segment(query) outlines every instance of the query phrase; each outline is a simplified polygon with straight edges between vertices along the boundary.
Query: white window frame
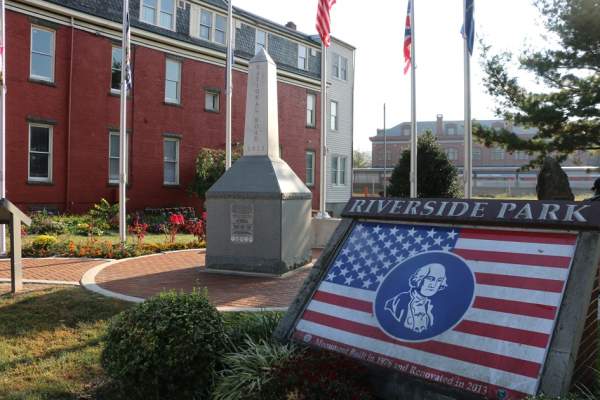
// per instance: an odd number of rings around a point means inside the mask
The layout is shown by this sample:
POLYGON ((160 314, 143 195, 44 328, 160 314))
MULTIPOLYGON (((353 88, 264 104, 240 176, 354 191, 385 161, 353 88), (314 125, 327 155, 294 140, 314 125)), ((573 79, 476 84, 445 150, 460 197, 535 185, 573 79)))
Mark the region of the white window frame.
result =
POLYGON ((306 127, 313 128, 317 127, 316 126, 316 101, 317 99, 315 94, 313 93, 308 93, 307 95, 306 106, 306 127), (312 109, 309 108, 309 98, 312 98, 312 109), (310 122, 309 119, 309 111, 310 113, 310 122))
POLYGON ((181 93, 182 71, 182 62, 178 60, 171 58, 167 57, 165 63, 165 72, 164 95, 164 99, 165 103, 174 104, 181 104, 181 93), (169 62, 177 63, 178 67, 178 81, 172 81, 168 79, 167 74, 167 66, 169 62), (177 92, 176 94, 177 98, 173 99, 168 97, 167 88, 167 82, 177 82, 177 92))
POLYGON ((493 148, 491 151, 491 160, 494 161, 498 161, 505 160, 505 150, 500 148, 493 148))
POLYGON ((171 137, 164 137, 163 140, 163 185, 179 185, 179 181, 180 151, 180 139, 171 137), (165 142, 175 142, 175 160, 167 160, 166 156, 164 152, 164 146, 165 142), (175 163, 176 168, 175 169, 175 182, 167 182, 166 180, 165 167, 166 163, 175 163))
POLYGON ((115 183, 119 183, 119 178, 120 166, 118 171, 117 172, 117 178, 115 179, 111 179, 110 162, 111 159, 115 159, 119 160, 119 166, 120 164, 120 132, 116 131, 109 131, 109 135, 108 158, 108 182, 113 184, 115 183), (111 140, 113 136, 115 136, 119 139, 118 144, 119 155, 115 157, 111 155, 111 146, 112 140, 111 140))
POLYGON ((331 173, 332 171, 331 177, 331 181, 332 185, 337 186, 342 186, 346 185, 347 179, 347 156, 335 155, 332 158, 331 173))
POLYGON ((306 177, 305 182, 306 186, 313 187, 315 184, 315 161, 316 155, 315 151, 311 150, 307 150, 305 154, 306 172, 306 177), (311 160, 311 165, 309 170, 308 166, 308 158, 310 154, 311 160))
POLYGON ((339 104, 336 100, 331 100, 330 103, 330 122, 329 127, 330 131, 338 131, 339 129, 339 104), (334 111, 335 108, 335 113, 334 111))
POLYGON ((121 46, 113 45, 111 49, 111 82, 110 89, 112 93, 120 93, 121 89, 120 91, 121 78, 120 77, 119 84, 119 88, 116 89, 112 87, 112 77, 113 71, 117 71, 116 70, 113 66, 113 53, 115 49, 117 49, 121 50, 121 68, 118 70, 121 76, 123 65, 123 55, 122 48, 121 46))
POLYGON ((27 160, 28 170, 28 181, 35 182, 52 182, 53 148, 53 126, 51 125, 39 123, 28 123, 28 156, 27 160), (32 153, 48 154, 48 177, 32 177, 30 169, 31 165, 31 137, 32 127, 47 128, 48 130, 48 153, 36 151, 32 153))
POLYGON ((515 160, 524 161, 529 160, 529 154, 525 151, 515 151, 514 156, 515 160))
POLYGON ((260 47, 264 47, 266 51, 267 49, 268 51, 268 32, 262 29, 256 28, 255 33, 255 54, 257 54, 260 48, 260 47), (265 39, 264 46, 258 42, 258 32, 260 32, 264 33, 265 37, 265 39))
POLYGON ((333 53, 332 62, 332 76, 338 80, 347 81, 348 77, 348 59, 336 53, 333 53), (341 71, 345 71, 345 77, 344 75, 341 71))
POLYGON ((161 6, 163 0, 156 0, 156 4, 157 4, 156 8, 147 6, 145 6, 145 0, 140 0, 140 21, 165 29, 169 30, 174 31, 176 26, 177 8, 177 4, 178 0, 173 0, 172 25, 168 28, 161 25, 160 22, 161 13, 164 13, 161 6), (144 19, 144 7, 149 8, 153 8, 155 11, 155 16, 154 21, 149 21, 144 19))
POLYGON ((308 55, 309 50, 306 46, 298 44, 298 48, 297 65, 298 69, 305 70, 309 69, 308 68, 308 55), (301 49, 305 50, 304 51, 304 57, 301 57, 301 49), (301 64, 301 60, 303 60, 302 66, 301 64))
POLYGON ((481 148, 473 148, 472 157, 473 160, 476 161, 481 161, 483 152, 481 148))
POLYGON ((205 89, 204 104, 204 110, 210 112, 214 112, 218 113, 220 110, 220 93, 218 90, 212 89, 205 89), (209 95, 216 97, 216 103, 213 100, 213 104, 217 104, 216 105, 215 108, 209 108, 208 109, 206 100, 209 95))
MULTIPOLYGON (((41 81, 53 83, 55 79, 55 64, 56 42, 56 31, 52 29, 47 28, 32 24, 30 30, 30 53, 29 51, 30 59, 30 79, 41 81), (49 77, 41 76, 33 74, 33 53, 34 55, 33 46, 33 30, 38 30, 47 32, 51 33, 52 37, 52 51, 50 55, 51 59, 51 76, 49 77)), ((46 54, 42 54, 46 56, 46 54)))
POLYGON ((445 150, 446 156, 447 157, 449 161, 457 161, 459 157, 459 153, 457 149, 450 147, 445 150), (451 155, 452 153, 452 157, 451 155))
POLYGON ((197 8, 197 38, 223 46, 227 46, 227 37, 228 31, 227 20, 227 16, 223 14, 218 13, 210 9, 204 8, 197 8), (211 25, 209 26, 202 24, 202 12, 209 13, 211 16, 211 25), (224 31, 217 29, 217 16, 225 19, 224 31), (217 31, 220 31, 224 33, 224 43, 215 40, 217 31), (209 37, 207 38, 201 36, 202 27, 206 27, 209 28, 209 37))

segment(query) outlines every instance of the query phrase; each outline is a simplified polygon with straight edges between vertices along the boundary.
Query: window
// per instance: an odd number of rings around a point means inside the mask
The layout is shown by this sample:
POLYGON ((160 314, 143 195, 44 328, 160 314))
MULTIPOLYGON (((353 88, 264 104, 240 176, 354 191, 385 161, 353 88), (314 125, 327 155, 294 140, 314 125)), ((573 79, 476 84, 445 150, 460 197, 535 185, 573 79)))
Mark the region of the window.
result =
POLYGON ((215 17, 215 32, 214 41, 217 43, 224 45, 226 44, 226 34, 227 18, 223 16, 217 14, 215 17))
POLYGON ((529 156, 527 152, 525 151, 516 151, 515 154, 515 160, 529 160, 529 156))
POLYGON ((348 66, 348 59, 337 54, 333 54, 332 69, 333 77, 343 80, 347 80, 348 66))
POLYGON ((262 48, 267 49, 267 33, 264 31, 258 29, 256 30, 255 39, 255 54, 262 48))
POLYGON ((199 14, 199 32, 197 33, 200 39, 213 42, 222 45, 226 45, 227 35, 227 17, 204 9, 200 9, 199 14))
POLYGON ((39 182, 52 182, 52 126, 34 124, 30 124, 29 129, 29 163, 28 180, 39 182))
POLYGON ((120 156, 120 136, 119 132, 110 132, 109 135, 109 183, 119 183, 119 172, 120 168, 119 164, 120 156))
POLYGON ((111 91, 120 91, 121 81, 122 57, 123 59, 122 49, 119 47, 112 47, 111 75, 111 91))
POLYGON ((331 106, 330 113, 330 130, 335 131, 338 129, 338 103, 335 101, 331 101, 330 106, 331 106))
POLYGON ((175 0, 142 0, 141 20, 150 24, 159 26, 166 29, 173 30, 175 29, 175 0))
POLYGON ((309 127, 314 128, 316 125, 316 95, 314 94, 307 94, 307 99, 306 122, 306 126, 309 127))
POLYGON ((482 152, 481 148, 473 148, 472 153, 472 159, 478 161, 480 161, 482 158, 482 152))
POLYGON ((306 178, 305 182, 307 186, 314 186, 314 179, 315 157, 315 152, 313 151, 307 151, 306 154, 306 178))
POLYGON ((298 45, 298 69, 305 70, 307 69, 307 47, 300 45, 298 45))
POLYGON ((493 148, 491 154, 491 159, 494 160, 504 160, 505 158, 505 153, 503 149, 495 148, 493 148))
POLYGON ((165 91, 165 102, 178 104, 180 103, 181 75, 181 63, 175 60, 167 58, 166 61, 166 68, 165 91))
POLYGON ((179 140, 175 138, 165 138, 163 143, 164 165, 164 178, 163 183, 169 185, 175 185, 179 184, 179 140))
POLYGON ((332 184, 337 185, 346 185, 346 157, 340 156, 332 156, 332 184))
POLYGON ((219 112, 219 105, 220 95, 218 91, 216 90, 206 90, 205 93, 205 111, 219 112))
POLYGON ((50 82, 54 82, 54 49, 55 35, 54 31, 34 26, 31 27, 31 54, 30 77, 34 79, 50 82))
POLYGON ((211 41, 212 33, 212 27, 213 13, 205 10, 200 10, 200 38, 205 39, 203 40, 211 41))
POLYGON ((449 148, 445 150, 448 160, 453 161, 459 160, 458 159, 458 150, 453 148, 449 148))
POLYGON ((457 133, 457 131, 456 126, 452 125, 450 125, 446 127, 446 134, 449 135, 456 135, 457 133))

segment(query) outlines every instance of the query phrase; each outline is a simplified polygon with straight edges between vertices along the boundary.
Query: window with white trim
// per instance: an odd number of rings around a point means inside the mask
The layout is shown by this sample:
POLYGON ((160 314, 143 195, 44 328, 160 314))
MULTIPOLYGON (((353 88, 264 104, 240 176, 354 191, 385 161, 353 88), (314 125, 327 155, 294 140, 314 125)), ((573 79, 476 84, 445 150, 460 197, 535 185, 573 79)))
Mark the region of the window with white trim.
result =
POLYGON ((54 82, 54 68, 55 46, 55 31, 48 29, 31 25, 31 40, 30 63, 30 78, 49 82, 54 82))
POLYGON ((219 105, 220 95, 219 91, 215 90, 208 89, 206 90, 205 91, 205 111, 218 112, 219 112, 219 105))
POLYGON ((306 47, 302 45, 298 45, 298 54, 297 65, 298 69, 305 70, 307 70, 307 59, 308 51, 307 47, 306 47))
POLYGON ((335 101, 331 101, 330 104, 330 130, 333 131, 337 131, 338 129, 338 103, 335 101))
POLYGON ((255 38, 255 55, 260 49, 261 48, 265 48, 263 49, 267 50, 267 32, 259 29, 256 29, 255 38))
POLYGON ((314 128, 316 125, 316 95, 311 93, 310 92, 307 96, 306 120, 306 126, 309 127, 314 128))
POLYGON ((53 130, 52 126, 33 123, 29 125, 29 135, 28 180, 38 182, 52 182, 52 136, 53 130))
POLYGON ((116 92, 120 92, 121 82, 122 61, 123 57, 122 48, 120 47, 114 46, 112 47, 111 70, 111 91, 116 92))
POLYGON ((166 61, 165 90, 165 102, 170 103, 179 104, 181 100, 181 62, 168 58, 167 57, 166 61))
POLYGON ((493 148, 491 152, 491 159, 496 161, 505 159, 505 153, 504 149, 498 148, 493 148))
POLYGON ((147 23, 171 30, 175 30, 175 17, 176 13, 175 6, 175 0, 142 0, 141 5, 140 20, 147 23))
POLYGON ((515 160, 529 160, 529 154, 525 151, 516 151, 515 154, 515 160))
POLYGON ((313 151, 306 151, 306 177, 305 184, 308 186, 314 186, 315 166, 315 152, 313 151))
POLYGON ((482 149, 480 148, 473 148, 472 153, 472 159, 478 161, 480 161, 482 158, 482 149))
POLYGON ((331 177, 331 181, 333 185, 346 185, 346 170, 347 158, 343 156, 333 156, 332 158, 331 177))
POLYGON ((332 59, 332 71, 333 77, 339 79, 343 80, 347 80, 348 70, 348 59, 344 57, 334 53, 332 59))
POLYGON ((120 132, 109 132, 109 152, 108 156, 109 160, 109 183, 119 183, 120 159, 120 132))
POLYGON ((458 150, 454 148, 449 148, 445 150, 446 155, 449 161, 457 161, 458 159, 458 150))
POLYGON ((198 35, 200 39, 213 42, 222 45, 226 45, 227 31, 227 17, 205 9, 199 9, 199 28, 198 35))
POLYGON ((175 185, 179 184, 179 139, 175 138, 164 138, 163 147, 163 155, 164 169, 163 167, 164 174, 163 183, 167 185, 175 185))

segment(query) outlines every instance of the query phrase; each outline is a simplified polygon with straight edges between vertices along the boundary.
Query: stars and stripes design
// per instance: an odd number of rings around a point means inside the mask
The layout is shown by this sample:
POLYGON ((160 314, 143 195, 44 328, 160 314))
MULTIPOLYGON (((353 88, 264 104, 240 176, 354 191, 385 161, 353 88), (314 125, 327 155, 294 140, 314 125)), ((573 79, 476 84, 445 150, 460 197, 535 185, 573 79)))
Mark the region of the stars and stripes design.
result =
MULTIPOLYGON (((411 375, 475 393, 490 398, 519 399, 536 393, 575 249, 577 236, 573 234, 462 228, 385 223, 357 222, 344 242, 296 325, 294 339, 392 368, 411 375), (452 328, 429 340, 418 342, 399 341, 384 333, 374 315, 373 306, 377 290, 391 270, 408 258, 430 251, 451 252, 463 258, 475 276, 474 301, 460 322, 452 328)), ((447 270, 449 285, 452 272, 447 270)))
POLYGON ((325 47, 330 47, 330 35, 331 31, 330 24, 331 24, 330 13, 332 7, 336 2, 336 0, 319 0, 317 13, 316 28, 320 36, 321 40, 325 47))
POLYGON ((467 40, 467 45, 470 56, 473 54, 474 42, 475 33, 474 18, 474 0, 465 0, 465 10, 464 21, 463 25, 461 29, 461 35, 464 37, 462 38, 467 40))
POLYGON ((132 88, 132 78, 131 61, 130 50, 131 30, 130 21, 129 4, 129 0, 124 0, 124 5, 125 9, 123 29, 124 40, 123 53, 123 60, 124 70, 123 68, 124 79, 123 83, 126 90, 130 91, 132 88))
POLYGON ((411 16, 413 11, 412 4, 413 0, 408 0, 408 6, 405 25, 404 42, 404 46, 403 48, 405 64, 404 69, 404 75, 408 72, 412 62, 412 52, 411 48, 412 44, 412 29, 411 16))

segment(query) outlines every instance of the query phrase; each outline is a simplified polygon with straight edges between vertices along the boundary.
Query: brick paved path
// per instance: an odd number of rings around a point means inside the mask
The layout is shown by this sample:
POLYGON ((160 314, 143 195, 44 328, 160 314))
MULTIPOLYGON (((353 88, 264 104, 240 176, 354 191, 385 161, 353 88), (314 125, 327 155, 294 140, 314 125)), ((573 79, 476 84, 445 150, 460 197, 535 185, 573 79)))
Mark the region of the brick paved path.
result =
MULTIPOLYGON (((209 296, 216 307, 248 307, 255 308, 278 307, 287 307, 291 302, 310 271, 310 267, 306 267, 283 278, 235 276, 211 273, 205 270, 205 254, 200 251, 187 251, 163 254, 128 260, 110 265, 99 273, 96 277, 96 283, 102 288, 125 295, 146 298, 163 290, 172 289, 190 291, 194 288, 207 288, 209 296)), ((314 251, 313 256, 318 256, 318 251, 314 251)))
MULTIPOLYGON (((86 271, 104 262, 103 260, 77 259, 43 258, 37 259, 31 258, 23 259, 23 279, 78 282, 86 271)), ((4 259, 0 261, 0 278, 10 279, 10 260, 4 259)))

